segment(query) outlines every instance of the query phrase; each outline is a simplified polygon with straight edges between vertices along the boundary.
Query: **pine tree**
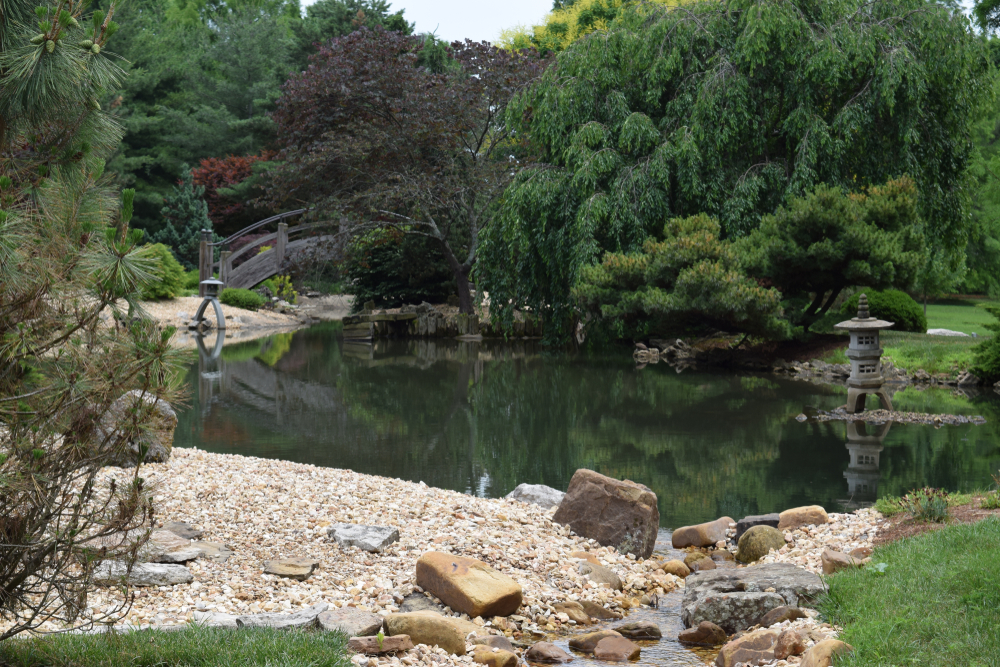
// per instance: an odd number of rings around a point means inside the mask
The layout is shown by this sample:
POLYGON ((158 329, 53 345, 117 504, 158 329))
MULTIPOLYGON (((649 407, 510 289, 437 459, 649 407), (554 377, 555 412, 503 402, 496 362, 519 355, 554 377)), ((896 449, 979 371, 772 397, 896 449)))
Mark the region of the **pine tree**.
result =
POLYGON ((162 243, 171 247, 179 262, 188 270, 198 268, 201 234, 201 230, 212 230, 212 223, 208 213, 208 206, 204 199, 205 186, 194 185, 192 171, 186 163, 182 168, 182 177, 180 182, 166 198, 166 206, 160 211, 167 222, 163 229, 152 237, 153 243, 162 243))
POLYGON ((128 605, 127 593, 104 610, 88 610, 87 597, 96 565, 107 558, 123 561, 130 569, 153 521, 150 497, 138 473, 144 438, 159 399, 169 398, 168 379, 176 364, 167 344, 171 331, 162 332, 139 310, 139 290, 150 281, 151 259, 141 245, 142 233, 129 228, 134 192, 115 193, 103 165, 121 138, 121 128, 101 110, 98 100, 116 90, 124 75, 104 49, 119 26, 112 20, 117 4, 84 16, 86 0, 1 0, 0 11, 0 537, 0 641, 47 621, 88 623, 115 620, 128 605), (100 476, 101 469, 132 452, 137 449, 135 471, 109 483, 100 476))

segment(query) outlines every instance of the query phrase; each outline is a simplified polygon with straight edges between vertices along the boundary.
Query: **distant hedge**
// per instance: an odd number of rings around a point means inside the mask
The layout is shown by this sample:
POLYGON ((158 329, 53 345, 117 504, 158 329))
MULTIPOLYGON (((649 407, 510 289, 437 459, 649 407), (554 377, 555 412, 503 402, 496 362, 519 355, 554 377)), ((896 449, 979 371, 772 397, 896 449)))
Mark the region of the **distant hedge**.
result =
POLYGON ((892 330, 912 332, 926 333, 927 327, 926 318, 920 305, 906 293, 896 290, 879 291, 875 290, 861 290, 845 302, 841 309, 842 314, 852 317, 856 316, 860 294, 866 293, 869 305, 869 310, 872 316, 895 323, 892 330))
POLYGON ((248 289, 234 288, 227 288, 222 290, 219 299, 221 303, 238 308, 249 310, 257 310, 266 303, 266 299, 262 296, 248 289))

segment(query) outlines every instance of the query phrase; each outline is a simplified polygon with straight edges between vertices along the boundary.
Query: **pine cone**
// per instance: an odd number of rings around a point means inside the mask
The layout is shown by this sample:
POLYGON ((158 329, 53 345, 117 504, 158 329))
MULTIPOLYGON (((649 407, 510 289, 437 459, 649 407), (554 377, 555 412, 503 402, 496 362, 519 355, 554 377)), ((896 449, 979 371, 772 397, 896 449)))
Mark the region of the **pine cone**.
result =
POLYGON ((30 42, 35 45, 39 45, 46 40, 46 34, 42 33, 31 38, 30 42))
POLYGON ((100 46, 97 44, 93 44, 91 47, 91 52, 96 55, 100 53, 100 46))
POLYGON ((48 40, 45 45, 46 51, 51 54, 54 50, 56 45, 55 41, 51 40, 48 40))

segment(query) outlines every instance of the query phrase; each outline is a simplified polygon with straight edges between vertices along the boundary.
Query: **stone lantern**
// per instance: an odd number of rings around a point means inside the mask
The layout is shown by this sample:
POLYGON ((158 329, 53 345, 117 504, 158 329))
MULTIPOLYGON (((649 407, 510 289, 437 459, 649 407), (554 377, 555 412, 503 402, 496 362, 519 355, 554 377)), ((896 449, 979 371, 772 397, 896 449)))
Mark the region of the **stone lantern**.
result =
POLYGON ((226 328, 225 319, 218 299, 221 289, 226 285, 222 282, 214 279, 200 281, 200 287, 204 294, 204 298, 197 311, 193 323, 192 328, 197 328, 201 326, 204 314, 208 305, 212 305, 215 312, 217 323, 216 325, 218 330, 222 330, 226 328))
POLYGON ((862 294, 859 299, 859 307, 857 317, 838 324, 834 328, 846 330, 850 333, 850 342, 847 354, 851 364, 851 373, 847 383, 848 389, 847 412, 851 414, 864 411, 866 395, 871 394, 877 396, 883 408, 892 411, 890 399, 884 390, 881 363, 882 350, 879 340, 879 331, 892 327, 894 323, 880 320, 870 316, 866 294, 862 294))

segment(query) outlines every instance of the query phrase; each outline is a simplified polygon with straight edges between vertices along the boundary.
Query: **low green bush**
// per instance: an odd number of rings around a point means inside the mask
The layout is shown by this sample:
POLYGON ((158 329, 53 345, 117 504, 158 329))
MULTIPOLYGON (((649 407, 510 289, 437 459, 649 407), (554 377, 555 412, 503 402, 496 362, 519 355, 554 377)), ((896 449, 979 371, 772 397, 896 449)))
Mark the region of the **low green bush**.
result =
POLYGON ((926 333, 927 323, 922 307, 907 294, 897 290, 861 290, 846 301, 841 309, 841 314, 853 317, 857 314, 859 298, 861 293, 866 294, 871 315, 880 319, 894 322, 893 330, 926 333))
POLYGON ((940 523, 945 522, 948 518, 949 498, 947 492, 941 489, 926 488, 912 491, 899 501, 901 507, 911 513, 913 517, 919 520, 940 523))
POLYGON ((238 308, 249 310, 256 310, 263 306, 266 302, 265 298, 259 294, 250 290, 238 288, 225 288, 220 294, 219 299, 221 303, 238 308))
POLYGON ((156 263, 152 271, 155 280, 141 290, 141 297, 146 300, 159 300, 176 298, 185 288, 185 273, 182 265, 178 262, 169 248, 161 243, 144 246, 144 252, 156 263))
POLYGON ((200 281, 199 279, 200 275, 198 269, 191 269, 193 270, 186 271, 184 277, 184 288, 188 290, 198 290, 200 281))
POLYGON ((973 370, 974 374, 991 384, 1000 380, 1000 305, 988 305, 983 307, 997 320, 984 326, 993 334, 990 338, 985 340, 974 348, 973 370))

